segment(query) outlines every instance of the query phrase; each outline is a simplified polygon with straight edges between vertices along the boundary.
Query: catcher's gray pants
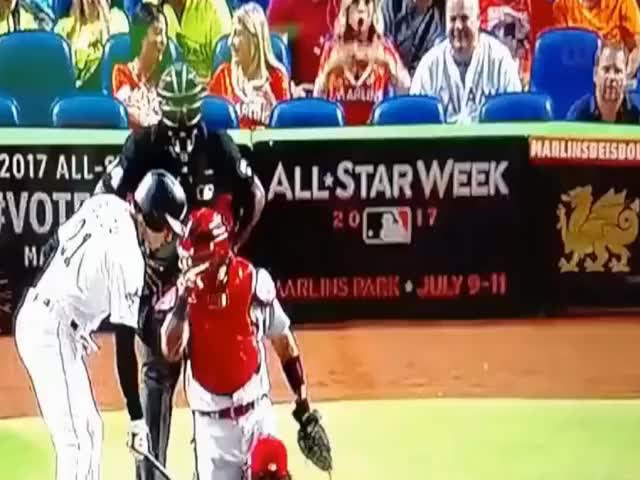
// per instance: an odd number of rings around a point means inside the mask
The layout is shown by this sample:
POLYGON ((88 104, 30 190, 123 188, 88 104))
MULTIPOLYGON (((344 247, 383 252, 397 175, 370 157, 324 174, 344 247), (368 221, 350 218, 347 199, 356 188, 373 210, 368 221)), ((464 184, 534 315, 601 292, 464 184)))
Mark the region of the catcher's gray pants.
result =
POLYGON ((243 416, 234 420, 216 418, 214 413, 193 411, 196 478, 198 480, 242 480, 246 478, 247 465, 252 448, 261 436, 276 436, 276 423, 271 401, 268 397, 264 397, 256 404, 255 408, 243 416))
MULTIPOLYGON (((181 363, 168 363, 160 353, 155 353, 143 344, 141 350, 143 362, 141 372, 143 379, 141 391, 141 398, 143 413, 149 429, 151 438, 151 451, 162 465, 166 465, 166 458, 170 431, 172 412, 172 402, 176 386, 181 370, 181 363)), ((143 460, 136 463, 136 480, 164 480, 148 461, 143 460)))

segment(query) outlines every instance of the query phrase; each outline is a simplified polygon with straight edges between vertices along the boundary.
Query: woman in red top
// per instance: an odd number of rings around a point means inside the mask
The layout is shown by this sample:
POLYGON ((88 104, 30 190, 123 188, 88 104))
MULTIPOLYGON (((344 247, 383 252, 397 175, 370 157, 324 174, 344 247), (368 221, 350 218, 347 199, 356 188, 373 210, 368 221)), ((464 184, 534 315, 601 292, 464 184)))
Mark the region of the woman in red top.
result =
POLYGON ((269 30, 264 10, 253 1, 241 6, 234 13, 230 38, 231 62, 222 64, 214 74, 207 89, 211 95, 224 97, 236 106, 241 128, 255 128, 267 125, 272 110, 276 103, 290 98, 289 78, 285 68, 275 57, 272 49, 269 30))
POLYGON ((165 16, 157 6, 147 3, 141 3, 136 10, 130 30, 131 48, 135 59, 127 64, 115 64, 112 73, 112 94, 125 105, 128 111, 130 129, 135 129, 157 123, 161 119, 160 103, 156 88, 158 79, 170 62, 170 56, 167 47, 167 24, 165 16))
POLYGON ((410 85, 410 76, 394 46, 384 38, 380 11, 376 0, 343 0, 335 23, 333 39, 325 45, 320 61, 319 69, 314 88, 314 96, 322 97, 342 103, 345 114, 346 123, 350 125, 367 124, 374 104, 391 91, 402 94, 408 92, 410 85))

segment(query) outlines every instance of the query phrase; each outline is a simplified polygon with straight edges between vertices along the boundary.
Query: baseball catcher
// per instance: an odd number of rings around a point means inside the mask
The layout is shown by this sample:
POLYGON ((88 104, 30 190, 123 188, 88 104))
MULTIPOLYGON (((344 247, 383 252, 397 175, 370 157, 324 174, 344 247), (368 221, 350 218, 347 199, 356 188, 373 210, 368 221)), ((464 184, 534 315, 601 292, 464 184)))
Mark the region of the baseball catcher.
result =
POLYGON ((161 328, 161 350, 169 361, 179 361, 187 351, 185 378, 187 399, 193 412, 196 474, 199 479, 241 480, 257 438, 275 434, 275 421, 269 394, 270 390, 264 339, 268 338, 281 362, 284 374, 295 397, 294 419, 299 423, 298 443, 303 454, 319 468, 328 472, 333 470, 330 443, 318 412, 310 407, 300 353, 287 316, 276 296, 275 285, 269 273, 232 253, 223 214, 211 208, 200 208, 190 215, 185 237, 178 245, 181 273, 177 286, 170 294, 175 296, 174 307, 161 328))

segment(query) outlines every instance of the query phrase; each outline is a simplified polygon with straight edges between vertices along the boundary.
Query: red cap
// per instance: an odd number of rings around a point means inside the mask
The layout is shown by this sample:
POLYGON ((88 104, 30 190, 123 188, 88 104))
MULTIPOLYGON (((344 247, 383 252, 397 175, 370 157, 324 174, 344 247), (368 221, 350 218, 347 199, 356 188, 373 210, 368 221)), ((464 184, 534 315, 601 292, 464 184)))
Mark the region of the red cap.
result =
POLYGON ((286 448, 282 441, 274 437, 261 437, 255 445, 251 453, 251 473, 252 479, 260 475, 268 473, 274 473, 279 477, 286 477, 288 473, 288 464, 286 448))

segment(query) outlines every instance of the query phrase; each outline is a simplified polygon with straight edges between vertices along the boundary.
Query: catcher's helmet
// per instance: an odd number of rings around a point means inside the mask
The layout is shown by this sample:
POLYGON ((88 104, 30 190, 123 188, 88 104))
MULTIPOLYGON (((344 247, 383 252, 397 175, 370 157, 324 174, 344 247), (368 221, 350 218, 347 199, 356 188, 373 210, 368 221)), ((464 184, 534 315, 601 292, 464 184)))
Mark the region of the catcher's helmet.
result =
POLYGON ((201 106, 205 91, 204 86, 193 69, 187 63, 177 63, 168 68, 162 75, 159 81, 157 90, 160 101, 162 116, 162 122, 168 129, 171 142, 170 149, 175 156, 183 157, 191 152, 195 143, 195 137, 201 117, 201 106))
POLYGON ((155 169, 148 172, 142 180, 134 193, 134 200, 137 211, 141 213, 146 226, 150 229, 156 231, 162 231, 168 226, 179 236, 184 236, 184 227, 182 223, 186 215, 187 207, 186 195, 180 183, 166 171, 159 169, 155 169))
POLYGON ((254 446, 251 452, 249 469, 250 471, 249 480, 287 480, 291 478, 288 469, 288 460, 286 447, 282 441, 272 436, 267 436, 259 439, 254 446))

